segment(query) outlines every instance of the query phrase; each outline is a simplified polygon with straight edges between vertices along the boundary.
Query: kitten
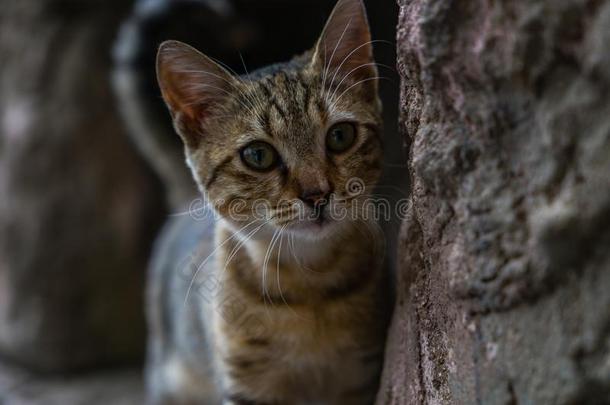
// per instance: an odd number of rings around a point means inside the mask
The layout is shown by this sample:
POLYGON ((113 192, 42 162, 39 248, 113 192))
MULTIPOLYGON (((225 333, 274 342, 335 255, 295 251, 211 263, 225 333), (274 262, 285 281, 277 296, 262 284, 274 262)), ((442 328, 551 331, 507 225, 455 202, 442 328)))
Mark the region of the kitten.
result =
POLYGON ((157 67, 159 84, 176 129, 184 143, 187 162, 200 189, 217 217, 197 220, 182 215, 168 224, 159 240, 152 266, 148 303, 151 332, 147 376, 151 402, 162 404, 372 404, 375 398, 381 367, 389 307, 382 249, 376 249, 375 241, 380 238, 363 202, 380 175, 382 154, 381 139, 381 106, 377 91, 377 75, 365 11, 361 0, 339 0, 313 50, 290 60, 238 78, 193 48, 175 41, 164 42, 159 49, 157 67))

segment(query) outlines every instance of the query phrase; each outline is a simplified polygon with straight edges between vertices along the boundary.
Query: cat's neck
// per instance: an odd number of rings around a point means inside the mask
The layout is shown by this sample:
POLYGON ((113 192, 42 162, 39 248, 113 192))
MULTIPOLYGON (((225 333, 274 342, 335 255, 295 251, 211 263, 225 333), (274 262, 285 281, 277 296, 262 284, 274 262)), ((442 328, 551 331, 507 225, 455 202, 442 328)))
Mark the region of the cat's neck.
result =
MULTIPOLYGON (((381 267, 384 251, 377 225, 355 222, 346 224, 344 228, 338 229, 322 239, 300 238, 296 235, 285 233, 280 234, 274 231, 253 234, 242 231, 233 240, 222 247, 220 258, 221 277, 226 286, 238 286, 243 291, 249 291, 253 294, 262 294, 272 302, 311 303, 315 304, 321 300, 334 297, 340 292, 361 284, 361 281, 375 276, 381 267)), ((236 232, 219 225, 219 240, 225 240, 236 232)))
POLYGON ((318 238, 313 235, 304 236, 288 231, 280 232, 270 228, 264 228, 251 227, 246 229, 233 227, 225 223, 220 225, 225 228, 225 232, 230 232, 234 235, 241 254, 246 254, 251 262, 255 267, 260 269, 277 266, 293 268, 305 267, 317 271, 333 271, 329 266, 335 256, 341 252, 352 250, 360 252, 367 252, 373 246, 378 244, 381 237, 375 224, 359 221, 339 225, 336 230, 318 238))

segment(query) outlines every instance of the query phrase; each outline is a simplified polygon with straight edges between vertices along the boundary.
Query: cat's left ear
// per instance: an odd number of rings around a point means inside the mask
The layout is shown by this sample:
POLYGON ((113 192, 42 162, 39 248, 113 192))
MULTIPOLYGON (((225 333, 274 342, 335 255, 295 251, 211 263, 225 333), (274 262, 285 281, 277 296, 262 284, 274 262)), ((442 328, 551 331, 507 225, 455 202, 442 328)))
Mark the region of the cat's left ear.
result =
POLYGON ((326 72, 327 84, 333 77, 340 80, 347 75, 354 81, 367 79, 372 82, 377 75, 377 69, 375 65, 370 31, 365 9, 362 0, 339 0, 332 12, 316 45, 312 63, 321 70, 326 72))

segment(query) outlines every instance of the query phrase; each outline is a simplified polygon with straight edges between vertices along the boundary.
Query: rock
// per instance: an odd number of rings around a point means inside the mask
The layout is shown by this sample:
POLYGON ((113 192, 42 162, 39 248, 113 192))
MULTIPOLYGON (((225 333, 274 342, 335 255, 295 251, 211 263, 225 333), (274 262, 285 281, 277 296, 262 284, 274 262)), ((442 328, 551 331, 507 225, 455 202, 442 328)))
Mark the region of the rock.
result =
POLYGON ((409 171, 412 181, 410 214, 404 222, 398 252, 399 264, 396 305, 378 404, 569 404, 610 403, 610 158, 610 52, 610 1, 484 1, 472 3, 402 0, 398 33, 398 65, 401 78, 401 127, 410 149, 409 171))
POLYGON ((132 405, 144 403, 144 391, 142 375, 139 370, 122 368, 110 371, 106 370, 77 375, 63 375, 45 376, 34 374, 26 370, 0 363, 0 402, 4 405, 38 405, 59 404, 82 405, 132 405))
POLYGON ((37 370, 62 371, 136 361, 142 356, 144 337, 142 298, 143 278, 151 242, 163 214, 162 195, 157 182, 132 148, 115 108, 115 101, 109 85, 110 48, 121 19, 127 11, 130 2, 85 3, 75 0, 22 0, 4 4, 0 13, 0 53, 3 57, 0 81, 0 253, 0 355, 37 370))

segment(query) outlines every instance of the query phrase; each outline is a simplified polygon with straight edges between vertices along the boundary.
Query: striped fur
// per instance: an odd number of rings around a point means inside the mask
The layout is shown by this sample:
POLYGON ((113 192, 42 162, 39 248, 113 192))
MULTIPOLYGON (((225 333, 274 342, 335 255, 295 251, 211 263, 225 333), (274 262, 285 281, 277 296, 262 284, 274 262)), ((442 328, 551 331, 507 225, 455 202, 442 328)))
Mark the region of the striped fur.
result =
POLYGON ((382 156, 380 106, 368 26, 361 0, 340 0, 314 49, 286 63, 275 65, 239 78, 191 48, 178 42, 166 42, 159 51, 158 74, 162 93, 185 145, 187 161, 200 188, 221 218, 214 222, 199 222, 179 217, 164 231, 154 259, 149 297, 149 318, 152 333, 147 370, 150 398, 153 403, 250 404, 372 404, 379 377, 388 311, 386 276, 383 266, 383 249, 378 243, 381 236, 374 222, 362 218, 362 202, 375 185, 380 173, 382 156), (251 170, 240 158, 240 150, 251 142, 261 140, 275 147, 282 161, 267 172, 251 170), (334 219, 327 216, 319 222, 295 217, 295 207, 308 213, 316 208, 305 203, 309 191, 323 189, 332 193, 326 209, 348 206, 347 218, 334 219), (351 122, 357 130, 354 145, 340 154, 329 153, 325 141, 328 128, 339 122, 351 122), (355 177, 366 187, 356 195, 349 190, 349 184, 355 177), (266 220, 257 219, 254 213, 259 201, 265 201, 266 220))

